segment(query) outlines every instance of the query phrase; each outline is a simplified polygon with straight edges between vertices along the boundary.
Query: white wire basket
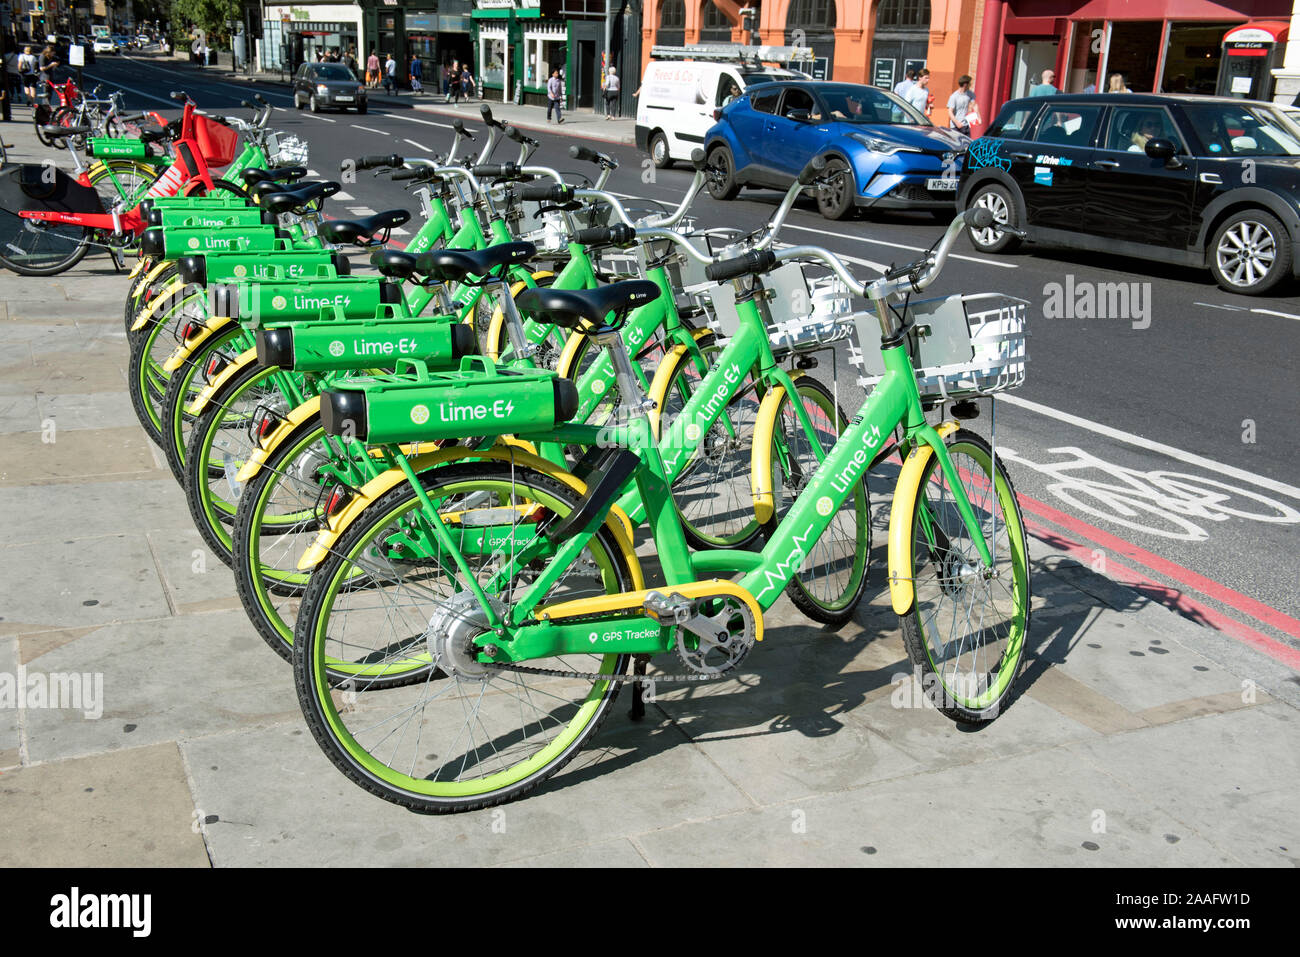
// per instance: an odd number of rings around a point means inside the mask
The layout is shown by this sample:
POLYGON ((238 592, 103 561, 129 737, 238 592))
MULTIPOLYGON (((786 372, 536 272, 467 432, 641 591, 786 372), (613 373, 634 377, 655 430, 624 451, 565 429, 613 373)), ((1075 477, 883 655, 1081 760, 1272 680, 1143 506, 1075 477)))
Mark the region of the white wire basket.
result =
MULTIPOLYGON (((778 352, 818 349, 850 337, 853 325, 845 320, 852 314, 851 297, 845 284, 834 275, 810 276, 804 266, 798 263, 787 263, 764 274, 762 280, 766 295, 767 331, 772 348, 778 352)), ((705 308, 710 328, 720 337, 729 338, 736 334, 740 320, 735 301, 735 287, 730 283, 718 284, 707 282, 687 288, 705 308)))
POLYGON ((266 151, 270 164, 274 167, 281 167, 307 164, 309 156, 309 147, 307 143, 296 135, 276 132, 272 132, 268 137, 266 151))
MULTIPOLYGON (((922 399, 950 400, 987 395, 1019 388, 1025 382, 1027 358, 1026 301, 995 293, 952 296, 909 303, 907 319, 916 325, 908 340, 922 399)), ((879 349, 851 349, 850 358, 864 374, 858 380, 863 389, 873 387, 885 373, 879 349)), ((879 342, 879 332, 874 313, 864 312, 854 317, 860 344, 879 342)))

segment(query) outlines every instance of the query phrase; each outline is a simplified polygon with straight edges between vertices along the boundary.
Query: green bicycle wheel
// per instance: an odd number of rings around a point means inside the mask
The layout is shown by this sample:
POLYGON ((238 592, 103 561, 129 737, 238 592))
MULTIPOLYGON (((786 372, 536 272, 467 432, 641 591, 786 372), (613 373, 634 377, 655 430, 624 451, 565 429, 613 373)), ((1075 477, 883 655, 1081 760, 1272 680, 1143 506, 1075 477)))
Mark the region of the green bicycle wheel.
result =
MULTIPOLYGON (((538 675, 479 664, 472 643, 487 620, 449 558, 426 535, 415 490, 403 483, 373 504, 353 523, 311 578, 295 632, 294 667, 300 704, 317 743, 344 774, 364 789, 396 804, 427 812, 465 811, 497 804, 524 795, 568 763, 599 728, 618 693, 619 682, 586 676, 623 674, 630 657, 598 653, 550 658, 528 664, 573 675, 538 675), (370 679, 423 661, 424 680, 384 691, 371 690, 370 679), (341 683, 330 675, 330 661, 354 661, 357 673, 341 683)), ((419 478, 440 515, 470 515, 485 498, 491 513, 510 516, 489 535, 494 543, 504 536, 519 548, 537 538, 536 506, 562 517, 578 507, 582 497, 556 479, 515 465, 479 463, 432 469, 419 478)), ((599 531, 543 603, 618 592, 631 587, 631 567, 607 528, 599 531)), ((472 573, 486 581, 486 567, 501 556, 465 548, 462 554, 472 573)), ((514 590, 532 579, 531 570, 490 597, 499 611, 512 606, 514 590)))
POLYGON ((932 454, 911 510, 909 558, 914 595, 913 606, 900 616, 904 642, 922 684, 922 690, 942 713, 962 723, 991 722, 1009 701, 1022 666, 1031 612, 1028 548, 1016 494, 999 458, 994 476, 990 446, 979 434, 959 429, 945 438, 946 448, 994 558, 991 572, 981 574, 982 562, 956 506, 952 489, 932 454))
MULTIPOLYGON (((808 617, 823 624, 842 625, 850 619, 866 587, 871 540, 871 519, 866 481, 858 483, 833 516, 827 529, 810 548, 804 562, 787 587, 787 593, 797 608, 808 617)), ((810 437, 800 422, 788 395, 783 394, 775 419, 771 453, 773 513, 763 530, 772 532, 816 472, 819 461, 812 444, 816 442, 824 453, 830 450, 849 423, 826 386, 806 374, 795 379, 797 393, 815 433, 810 437)))
POLYGON ((130 397, 139 422, 154 443, 161 447, 164 443, 162 410, 170 373, 164 370, 163 365, 179 343, 182 328, 189 320, 202 321, 203 294, 194 287, 186 287, 170 295, 171 299, 144 328, 128 336, 130 351, 127 382, 130 397))
POLYGON ((242 350, 244 330, 237 325, 232 325, 215 333, 182 365, 170 374, 159 409, 161 444, 174 478, 183 486, 185 479, 184 462, 190 436, 197 417, 185 411, 207 384, 206 371, 209 363, 214 357, 226 362, 234 361, 242 350))

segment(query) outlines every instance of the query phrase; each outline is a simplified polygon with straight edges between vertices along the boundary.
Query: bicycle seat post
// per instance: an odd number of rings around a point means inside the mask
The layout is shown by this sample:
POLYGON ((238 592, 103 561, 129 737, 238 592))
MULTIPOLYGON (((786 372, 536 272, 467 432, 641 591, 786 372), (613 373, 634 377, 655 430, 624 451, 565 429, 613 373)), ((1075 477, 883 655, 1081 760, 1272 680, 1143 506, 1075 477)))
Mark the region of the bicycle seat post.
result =
POLYGON ((502 310, 509 338, 517 359, 531 360, 537 348, 529 342, 525 333, 522 319, 504 276, 501 276, 491 276, 484 284, 486 294, 495 295, 502 310))

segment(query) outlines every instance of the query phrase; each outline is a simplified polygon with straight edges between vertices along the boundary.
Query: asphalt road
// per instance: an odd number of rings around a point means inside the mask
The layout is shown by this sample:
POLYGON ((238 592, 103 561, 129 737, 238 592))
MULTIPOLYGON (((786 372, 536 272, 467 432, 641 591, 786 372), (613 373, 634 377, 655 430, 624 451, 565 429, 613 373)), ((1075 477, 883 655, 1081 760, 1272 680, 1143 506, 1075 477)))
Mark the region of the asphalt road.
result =
MULTIPOLYGON (((1037 249, 999 257, 979 256, 964 239, 932 291, 935 295, 996 291, 1028 301, 1030 320, 1028 384, 996 405, 996 432, 1034 530, 1094 569, 1136 585, 1144 600, 1159 601, 1277 655, 1300 647, 1300 546, 1300 483, 1293 477, 1300 437, 1296 397, 1296 355, 1300 353, 1300 287, 1291 283, 1273 297, 1247 298, 1218 290, 1207 272, 1119 257, 1037 249), (1077 296, 1109 282, 1128 284, 1129 310, 1119 317, 1081 318, 1077 296), (1058 305, 1071 289, 1076 309, 1058 305)), ((257 87, 278 108, 271 123, 310 141, 312 169, 329 178, 343 160, 370 152, 428 156, 451 145, 450 118, 428 111, 373 105, 368 115, 298 113, 283 86, 257 87)), ((859 276, 870 277, 887 264, 909 262, 939 237, 942 228, 922 213, 827 223, 808 202, 792 213, 780 238, 791 243, 818 243, 855 260, 859 276)), ((184 87, 209 112, 234 112, 249 86, 174 62, 102 57, 86 75, 126 90, 129 108, 163 109, 168 90, 184 87)), ((621 161, 609 189, 676 205, 691 177, 687 170, 654 171, 632 146, 598 145, 621 161)), ((702 197, 691 210, 698 225, 758 228, 780 200, 776 193, 748 192, 728 204, 702 197)), ((333 216, 412 205, 401 185, 364 175, 334 202, 333 216)), ((543 130, 535 162, 568 171, 580 168, 566 153, 573 136, 543 130)), ((845 408, 856 408, 862 391, 850 386, 840 392, 845 408)), ((459 111, 477 129, 477 103, 459 111)), ((989 429, 988 408, 975 427, 989 429)))

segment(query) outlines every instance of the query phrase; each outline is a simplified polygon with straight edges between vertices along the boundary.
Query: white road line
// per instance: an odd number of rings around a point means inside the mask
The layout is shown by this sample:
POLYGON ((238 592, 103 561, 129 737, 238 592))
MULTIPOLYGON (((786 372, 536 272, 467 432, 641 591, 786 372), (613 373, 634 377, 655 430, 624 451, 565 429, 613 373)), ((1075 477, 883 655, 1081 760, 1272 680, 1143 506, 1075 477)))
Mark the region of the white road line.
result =
POLYGON ((425 152, 433 152, 429 148, 413 140, 409 139, 404 139, 403 141, 408 143, 413 146, 425 152))
POLYGON ((354 124, 352 128, 382 135, 392 135, 386 131, 383 131, 359 125, 354 124))
POLYGON ((319 120, 332 123, 338 122, 336 120, 316 114, 309 113, 305 113, 304 115, 319 120))
POLYGON ((1255 313, 1291 319, 1300 320, 1300 315, 1291 314, 1260 308, 1253 308, 1249 310, 1254 313, 1255 313))
POLYGON ((118 82, 95 76, 88 72, 83 71, 84 76, 99 83, 110 84, 121 89, 149 99, 165 103, 171 107, 176 108, 179 104, 167 97, 163 97, 127 86, 118 82))
POLYGON ((450 124, 420 119, 413 117, 397 114, 389 114, 388 119, 396 119, 419 124, 424 125, 448 129, 454 129, 454 125, 450 124))
POLYGON ((1194 302, 1193 304, 1198 306, 1229 311, 1246 311, 1245 307, 1223 304, 1215 304, 1200 302, 1194 302))
MULTIPOLYGON (((277 96, 287 98, 291 98, 293 94, 261 89, 253 84, 235 84, 203 76, 192 78, 206 85, 216 85, 241 90, 251 98, 251 94, 260 93, 266 96, 277 96)), ((175 76, 192 76, 181 71, 158 66, 154 64, 128 56, 123 56, 126 60, 146 68, 175 76)))
POLYGON ((375 214, 376 210, 367 206, 352 206, 347 207, 349 212, 355 216, 369 216, 375 214))
POLYGON ((355 197, 344 191, 340 190, 331 197, 336 201, 350 201, 355 200, 355 197))
POLYGON ((1146 449, 1192 465, 1265 488, 1277 493, 1300 499, 1300 488, 1296 487, 1160 443, 1009 394, 999 393, 996 398, 1011 405, 1022 408, 1137 447, 1146 449))
POLYGON ((409 231, 400 227, 396 227, 391 230, 391 235, 396 236, 404 236, 411 235, 409 231))
POLYGON ((308 169, 306 175, 307 177, 312 178, 317 178, 320 176, 319 172, 313 169, 308 169))
MULTIPOLYGON (((919 252, 924 252, 926 248, 907 245, 891 241, 886 241, 821 229, 795 225, 787 223, 782 226, 783 230, 795 230, 847 239, 860 242, 919 252)), ((999 260, 962 254, 951 254, 950 258, 974 262, 979 264, 1011 269, 1019 268, 1018 264, 999 260)))

